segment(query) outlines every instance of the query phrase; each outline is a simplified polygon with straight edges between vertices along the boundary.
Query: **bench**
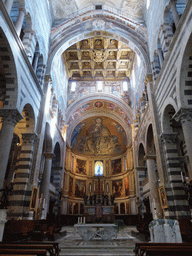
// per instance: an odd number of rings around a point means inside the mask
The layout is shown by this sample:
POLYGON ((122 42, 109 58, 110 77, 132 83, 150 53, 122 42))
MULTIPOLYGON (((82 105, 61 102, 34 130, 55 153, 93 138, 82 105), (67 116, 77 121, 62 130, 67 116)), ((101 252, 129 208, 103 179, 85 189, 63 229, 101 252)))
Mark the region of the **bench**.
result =
POLYGON ((163 249, 168 250, 170 247, 170 249, 174 248, 179 249, 177 248, 182 248, 183 251, 186 248, 190 248, 192 255, 192 243, 148 243, 140 242, 135 244, 135 248, 134 251, 136 256, 139 256, 144 255, 147 249, 149 251, 155 249, 153 250, 159 249, 157 250, 163 249))
POLYGON ((50 256, 59 256, 59 254, 60 250, 57 242, 50 242, 46 241, 44 242, 40 242, 28 241, 28 242, 12 243, 0 243, 0 250, 1 248, 8 249, 6 248, 15 249, 30 249, 28 250, 37 249, 43 249, 49 252, 50 256))
POLYGON ((50 256, 54 256, 55 255, 53 249, 53 245, 47 244, 48 245, 35 244, 37 245, 29 244, 0 244, 0 249, 23 249, 27 250, 40 249, 45 250, 49 252, 50 256))
POLYGON ((15 255, 26 255, 24 256, 31 255, 42 256, 46 256, 46 250, 40 249, 14 249, 8 248, 10 249, 6 248, 0 248, 0 255, 9 255, 9 256, 17 254, 15 255))
POLYGON ((183 246, 184 247, 173 247, 175 248, 167 247, 147 247, 142 255, 149 256, 176 256, 174 255, 181 256, 191 256, 192 254, 192 249, 191 247, 187 247, 183 246))

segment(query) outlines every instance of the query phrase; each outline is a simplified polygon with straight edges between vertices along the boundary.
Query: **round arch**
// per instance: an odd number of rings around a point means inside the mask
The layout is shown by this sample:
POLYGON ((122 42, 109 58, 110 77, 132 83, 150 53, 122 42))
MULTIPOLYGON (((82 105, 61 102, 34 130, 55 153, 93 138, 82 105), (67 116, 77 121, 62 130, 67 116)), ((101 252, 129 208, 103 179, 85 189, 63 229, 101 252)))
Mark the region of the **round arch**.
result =
POLYGON ((166 134, 172 134, 173 132, 173 125, 174 119, 172 118, 176 112, 174 107, 172 106, 174 105, 168 104, 164 110, 163 112, 162 119, 162 132, 166 134))
POLYGON ((47 73, 50 73, 52 64, 54 57, 58 54, 59 56, 63 52, 73 44, 79 41, 93 37, 98 33, 105 37, 115 38, 117 40, 122 41, 127 44, 128 44, 131 49, 139 54, 145 62, 147 73, 151 73, 150 61, 148 56, 147 43, 145 39, 145 30, 140 26, 130 22, 127 25, 127 20, 122 18, 121 20, 111 13, 105 12, 103 16, 96 19, 93 11, 82 15, 72 21, 60 25, 52 29, 51 34, 51 45, 50 54, 48 63, 47 68, 47 73), (74 21, 78 19, 78 23, 74 21), (101 23, 103 25, 97 25, 101 23))
POLYGON ((192 108, 192 98, 190 93, 191 91, 192 82, 190 79, 191 69, 192 47, 191 49, 192 41, 192 31, 191 29, 190 34, 188 30, 188 33, 186 32, 184 37, 183 40, 181 51, 181 56, 182 56, 181 60, 178 64, 178 75, 179 79, 177 84, 177 88, 178 102, 179 107, 190 108, 192 108), (185 46, 183 45, 184 43, 185 45, 185 46))
POLYGON ((152 124, 149 124, 146 135, 146 154, 154 155, 156 151, 155 146, 154 140, 154 136, 152 124))
POLYGON ((5 85, 3 89, 3 94, 4 96, 2 102, 3 100, 3 107, 6 108, 16 108, 18 100, 18 82, 17 71, 15 61, 11 47, 3 30, 3 25, 0 29, 0 43, 3 47, 1 48, 0 55, 1 65, 2 69, 0 71, 4 77, 5 79, 5 85), (7 87, 7 85, 9 87, 9 91, 7 87), (10 95, 7 98, 6 95, 10 95))
POLYGON ((146 162, 144 158, 144 157, 146 153, 145 152, 144 146, 141 142, 138 149, 138 167, 145 167, 146 166, 146 162))

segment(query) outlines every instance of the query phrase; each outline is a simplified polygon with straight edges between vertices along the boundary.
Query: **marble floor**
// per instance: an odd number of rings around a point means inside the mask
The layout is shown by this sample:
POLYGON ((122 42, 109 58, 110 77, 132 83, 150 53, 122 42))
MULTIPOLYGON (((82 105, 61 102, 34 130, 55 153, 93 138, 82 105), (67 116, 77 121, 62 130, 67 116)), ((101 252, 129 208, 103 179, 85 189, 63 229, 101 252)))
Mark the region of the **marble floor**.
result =
POLYGON ((63 256, 78 256, 82 255, 89 256, 121 256, 125 255, 128 256, 133 256, 134 254, 133 250, 135 246, 135 242, 139 242, 139 239, 131 235, 138 232, 135 227, 132 226, 126 227, 118 232, 117 238, 110 241, 104 241, 100 238, 95 238, 89 241, 84 241, 77 232, 75 233, 74 227, 70 226, 66 226, 62 228, 60 237, 58 237, 57 241, 59 244, 61 250, 60 255, 63 256))

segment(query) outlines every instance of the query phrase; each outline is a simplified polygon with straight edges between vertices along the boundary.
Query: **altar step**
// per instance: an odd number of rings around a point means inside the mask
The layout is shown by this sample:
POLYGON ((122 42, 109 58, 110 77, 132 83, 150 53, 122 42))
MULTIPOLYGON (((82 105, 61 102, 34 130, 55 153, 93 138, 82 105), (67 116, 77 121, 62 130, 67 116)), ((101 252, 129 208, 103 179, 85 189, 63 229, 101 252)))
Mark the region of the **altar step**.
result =
POLYGON ((133 251, 134 249, 134 247, 130 248, 109 248, 77 248, 79 247, 72 248, 70 247, 66 248, 62 248, 61 246, 60 256, 133 256, 135 255, 133 251))

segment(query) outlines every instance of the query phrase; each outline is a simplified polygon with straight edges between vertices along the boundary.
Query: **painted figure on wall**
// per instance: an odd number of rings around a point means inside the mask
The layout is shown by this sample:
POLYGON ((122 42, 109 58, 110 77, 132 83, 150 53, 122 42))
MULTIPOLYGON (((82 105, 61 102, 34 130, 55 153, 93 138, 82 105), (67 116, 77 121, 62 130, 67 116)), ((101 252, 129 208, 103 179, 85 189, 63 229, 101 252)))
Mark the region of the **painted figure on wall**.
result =
POLYGON ((111 161, 112 174, 116 174, 121 173, 121 159, 116 159, 111 161))
POLYGON ((80 180, 76 180, 75 185, 75 196, 81 198, 85 197, 84 196, 85 193, 86 195, 86 181, 80 180))
POLYGON ((125 179, 125 195, 128 196, 129 196, 129 180, 127 176, 125 179))
POLYGON ((107 127, 107 126, 103 124, 103 119, 99 117, 95 119, 95 124, 91 125, 88 129, 85 136, 82 137, 78 144, 78 150, 80 153, 89 154, 94 154, 101 155, 112 154, 121 152, 122 148, 121 149, 121 144, 118 139, 116 135, 111 135, 111 133, 107 127))
POLYGON ((96 161, 95 164, 95 175, 98 176, 102 176, 103 174, 103 162, 101 161, 96 161))
POLYGON ((73 178, 71 177, 69 177, 69 187, 68 194, 71 198, 73 195, 73 178))
POLYGON ((86 122, 83 122, 81 123, 77 126, 76 127, 73 132, 71 139, 71 144, 73 148, 74 148, 77 138, 79 134, 83 128, 86 124, 86 122))
POLYGON ((86 175, 86 161, 85 160, 77 159, 76 172, 77 173, 86 175))
POLYGON ((121 197, 123 196, 123 184, 122 179, 118 180, 114 180, 112 181, 112 185, 113 195, 116 197, 114 198, 121 197))

